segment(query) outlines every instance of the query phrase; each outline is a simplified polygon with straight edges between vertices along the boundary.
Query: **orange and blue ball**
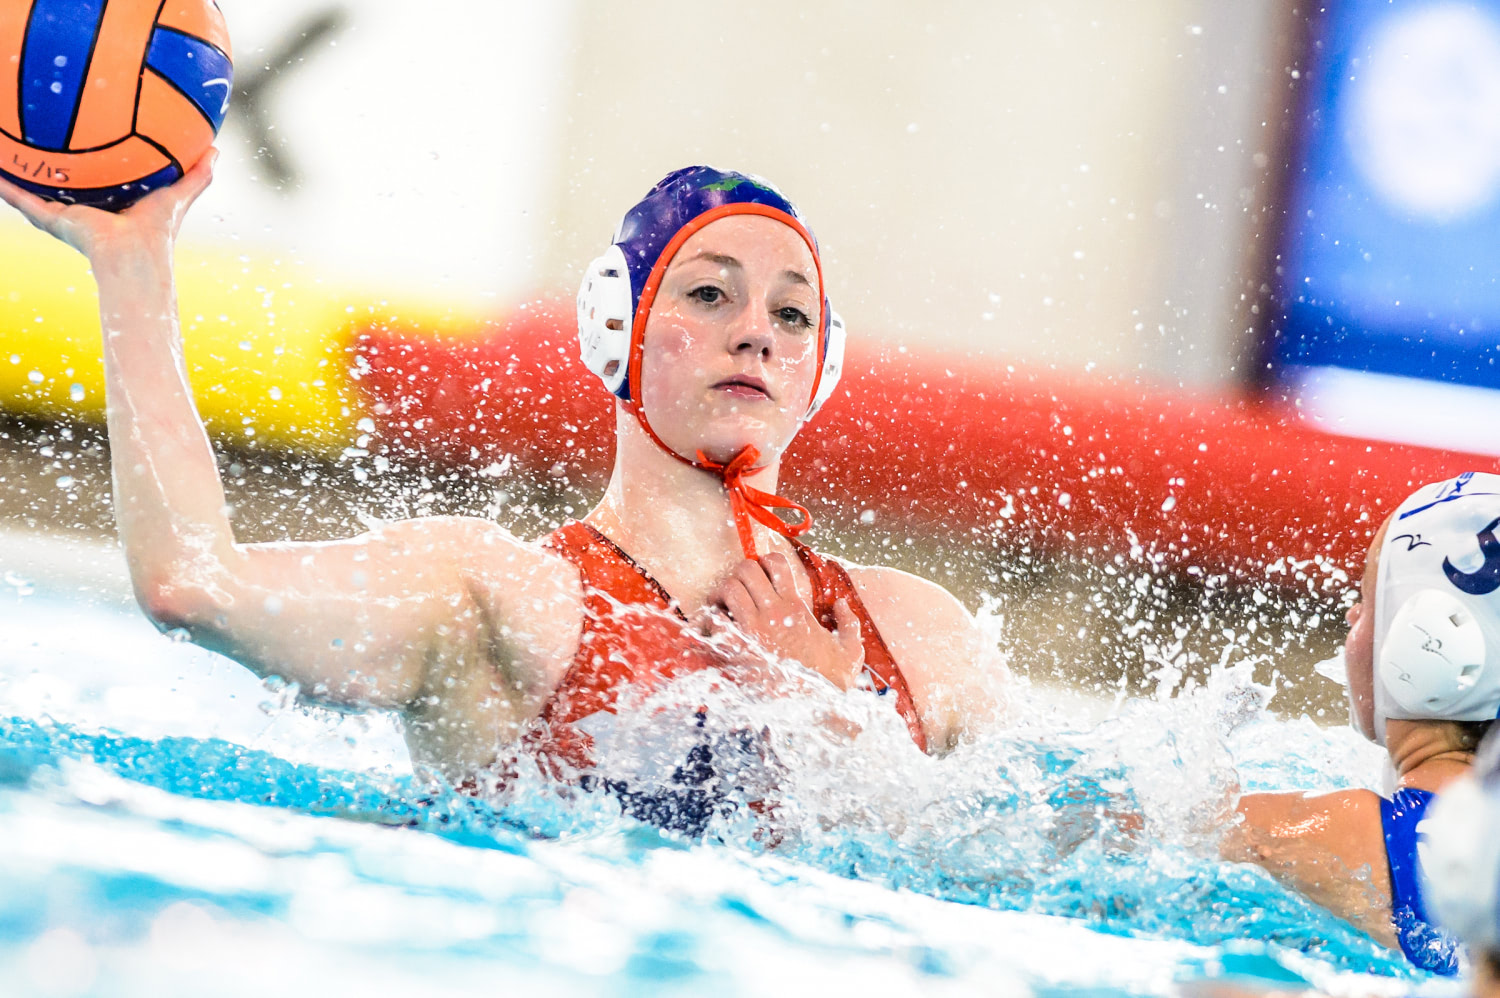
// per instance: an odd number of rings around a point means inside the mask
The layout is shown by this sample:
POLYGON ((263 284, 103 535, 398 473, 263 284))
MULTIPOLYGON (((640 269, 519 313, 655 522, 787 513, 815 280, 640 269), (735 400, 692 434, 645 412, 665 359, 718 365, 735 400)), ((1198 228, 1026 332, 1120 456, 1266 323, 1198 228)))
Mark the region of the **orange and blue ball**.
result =
POLYGON ((224 18, 214 0, 0 0, 0 173, 24 189, 53 200, 119 210, 181 177, 210 147, 227 111, 233 76, 230 44, 224 18))

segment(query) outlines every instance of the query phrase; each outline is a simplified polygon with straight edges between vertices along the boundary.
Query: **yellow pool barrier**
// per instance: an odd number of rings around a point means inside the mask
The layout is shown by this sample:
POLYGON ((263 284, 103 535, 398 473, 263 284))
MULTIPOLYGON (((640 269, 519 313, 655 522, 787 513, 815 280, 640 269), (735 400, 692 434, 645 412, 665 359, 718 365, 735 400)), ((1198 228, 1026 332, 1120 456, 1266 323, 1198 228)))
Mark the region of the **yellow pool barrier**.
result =
MULTIPOLYGON (((385 321, 416 329, 483 329, 481 319, 439 307, 397 308, 370 295, 330 286, 307 266, 269 256, 240 255, 215 247, 183 246, 177 253, 177 279, 187 368, 198 409, 211 432, 221 438, 330 457, 357 438, 363 403, 350 374, 358 329, 385 321)), ((68 247, 25 230, 0 228, 0 411, 56 419, 102 420, 104 407, 102 345, 95 287, 84 258, 68 247)))

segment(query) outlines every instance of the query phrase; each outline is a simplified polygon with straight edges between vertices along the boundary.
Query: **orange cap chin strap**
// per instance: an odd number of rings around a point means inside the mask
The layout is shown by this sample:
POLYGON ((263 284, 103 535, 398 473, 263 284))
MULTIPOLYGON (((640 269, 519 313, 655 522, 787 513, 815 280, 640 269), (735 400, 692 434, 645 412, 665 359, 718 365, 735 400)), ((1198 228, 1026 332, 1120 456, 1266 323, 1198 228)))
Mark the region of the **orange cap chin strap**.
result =
POLYGON ((647 435, 661 449, 684 464, 720 475, 730 498, 731 509, 742 550, 748 560, 758 558, 751 519, 786 537, 795 538, 811 528, 813 519, 807 508, 789 499, 756 489, 748 484, 746 477, 765 469, 755 466, 761 454, 754 445, 746 445, 727 465, 711 460, 701 449, 696 451, 696 460, 686 458, 663 441, 651 426, 640 403, 633 400, 625 403, 647 435), (771 512, 771 507, 792 510, 801 516, 798 523, 788 524, 771 512))
POLYGON ((812 523, 810 512, 803 506, 785 498, 753 488, 746 481, 747 476, 761 470, 753 466, 760 456, 758 449, 748 444, 726 465, 720 465, 709 460, 700 449, 697 453, 698 465, 710 470, 721 469, 722 478, 730 497, 731 508, 742 549, 747 559, 756 559, 758 555, 754 540, 751 518, 788 538, 794 538, 809 529, 812 523), (797 511, 801 521, 790 525, 770 511, 772 507, 797 511))

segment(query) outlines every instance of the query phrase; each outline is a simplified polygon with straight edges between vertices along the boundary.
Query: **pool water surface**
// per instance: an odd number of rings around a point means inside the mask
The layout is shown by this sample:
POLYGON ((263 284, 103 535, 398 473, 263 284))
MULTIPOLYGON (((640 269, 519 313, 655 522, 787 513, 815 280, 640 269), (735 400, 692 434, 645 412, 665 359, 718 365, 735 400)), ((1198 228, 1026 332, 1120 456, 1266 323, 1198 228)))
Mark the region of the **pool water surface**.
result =
POLYGON ((782 793, 774 845, 740 811, 718 818, 702 841, 687 841, 623 817, 614 800, 525 782, 502 800, 477 801, 412 771, 395 718, 313 708, 222 658, 159 634, 128 604, 7 574, 0 594, 0 957, 9 969, 5 995, 348 994, 362 989, 466 994, 532 986, 547 994, 861 993, 872 994, 1163 994, 1218 980, 1254 988, 1311 985, 1335 994, 1457 993, 1251 867, 1218 862, 1212 844, 1238 789, 1378 786, 1380 755, 1351 732, 1277 717, 1258 706, 1263 695, 1230 669, 1186 696, 1101 704, 1088 716, 1034 690, 1018 699, 1016 726, 937 761, 919 755, 870 693, 846 707, 868 730, 851 744, 818 730, 815 711, 776 707, 749 720, 779 738, 782 793))

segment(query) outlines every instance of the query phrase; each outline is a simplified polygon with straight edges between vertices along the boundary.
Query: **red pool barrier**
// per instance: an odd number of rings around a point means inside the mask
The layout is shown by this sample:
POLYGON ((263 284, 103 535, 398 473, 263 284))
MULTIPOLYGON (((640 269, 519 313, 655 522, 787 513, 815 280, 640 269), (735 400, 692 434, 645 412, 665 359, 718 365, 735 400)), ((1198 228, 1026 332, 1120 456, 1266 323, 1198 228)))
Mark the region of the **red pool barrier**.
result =
MULTIPOLYGON (((1176 566, 1258 579, 1281 558, 1302 560, 1321 555, 1356 576, 1374 526, 1417 485, 1465 470, 1500 470, 1493 458, 1332 436, 1306 426, 1283 409, 1249 400, 1016 370, 999 361, 903 352, 888 345, 852 344, 840 390, 787 454, 781 490, 923 529, 1010 539, 1052 549, 1063 546, 1097 556, 1141 546, 1176 566)), ((608 396, 577 359, 570 302, 524 308, 507 322, 457 337, 375 327, 360 333, 360 382, 380 438, 435 462, 506 466, 528 473, 604 481, 612 453, 613 416, 608 396)))

